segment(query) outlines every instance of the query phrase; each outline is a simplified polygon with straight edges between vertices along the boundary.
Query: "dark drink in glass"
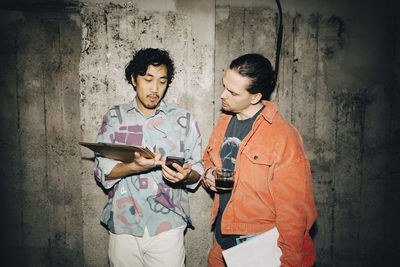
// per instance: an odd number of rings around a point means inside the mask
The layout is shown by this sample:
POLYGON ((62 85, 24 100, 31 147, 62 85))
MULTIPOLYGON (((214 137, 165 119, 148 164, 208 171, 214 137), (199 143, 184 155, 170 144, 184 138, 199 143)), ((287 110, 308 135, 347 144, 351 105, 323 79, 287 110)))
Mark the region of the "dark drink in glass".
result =
POLYGON ((218 178, 215 180, 216 188, 223 190, 232 190, 233 188, 234 183, 232 179, 222 178, 218 178))
POLYGON ((215 185, 216 189, 221 190, 232 190, 234 185, 233 177, 235 172, 233 170, 218 168, 214 171, 215 181, 215 185))

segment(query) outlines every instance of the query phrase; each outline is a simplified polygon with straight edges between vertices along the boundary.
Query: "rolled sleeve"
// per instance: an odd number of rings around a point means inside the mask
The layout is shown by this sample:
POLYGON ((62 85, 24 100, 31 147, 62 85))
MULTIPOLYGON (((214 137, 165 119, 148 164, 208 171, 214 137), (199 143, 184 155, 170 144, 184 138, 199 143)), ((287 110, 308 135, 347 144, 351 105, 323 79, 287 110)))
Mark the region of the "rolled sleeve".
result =
POLYGON ((302 266, 304 254, 304 241, 308 232, 316 218, 316 210, 314 202, 313 195, 310 170, 307 159, 300 159, 291 165, 281 169, 274 174, 271 187, 276 209, 276 225, 280 234, 278 241, 279 245, 282 250, 282 254, 281 258, 282 266, 302 266))
POLYGON ((122 179, 120 179, 106 180, 106 177, 112 170, 120 161, 118 161, 98 156, 95 160, 95 169, 94 171, 96 179, 97 180, 102 184, 105 189, 109 189, 112 187, 122 179))
POLYGON ((195 183, 185 186, 190 189, 195 189, 198 185, 202 179, 203 173, 204 172, 203 165, 201 150, 201 136, 199 128, 197 122, 194 120, 192 120, 189 133, 185 141, 185 158, 188 163, 192 164, 192 170, 196 171, 200 176, 199 180, 195 183))
POLYGON ((199 173, 200 177, 197 182, 189 185, 186 185, 187 188, 191 189, 195 189, 201 181, 203 178, 203 174, 204 170, 203 167, 202 162, 193 164, 192 166, 192 170, 197 171, 195 172, 199 173))
MULTIPOLYGON (((114 160, 100 156, 101 155, 96 155, 95 161, 94 172, 95 177, 97 181, 101 183, 105 189, 109 189, 121 180, 121 179, 106 180, 105 178, 120 161, 114 160)), ((115 121, 112 117, 109 110, 104 116, 103 120, 96 139, 96 142, 113 143, 109 136, 114 132, 114 127, 115 121)))

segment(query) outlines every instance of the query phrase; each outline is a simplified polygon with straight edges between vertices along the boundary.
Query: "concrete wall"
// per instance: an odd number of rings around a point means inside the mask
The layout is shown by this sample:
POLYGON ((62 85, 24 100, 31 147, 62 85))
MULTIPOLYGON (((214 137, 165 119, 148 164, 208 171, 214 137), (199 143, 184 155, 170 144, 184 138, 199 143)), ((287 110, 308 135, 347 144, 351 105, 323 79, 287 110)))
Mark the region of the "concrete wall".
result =
MULTIPOLYGON (((177 74, 166 97, 167 101, 180 105, 192 111, 198 120, 203 136, 203 150, 219 113, 221 78, 232 58, 248 52, 262 53, 274 62, 276 41, 277 9, 274 0, 208 0, 98 1, 94 0, 74 1, 47 0, 25 1, 7 1, 0 3, 0 42, 1 132, 0 136, 3 216, 1 222, 1 252, 10 262, 8 266, 107 266, 107 231, 99 224, 99 217, 107 197, 92 177, 92 153, 76 145, 79 140, 94 141, 102 116, 112 105, 128 101, 134 97, 134 91, 124 80, 123 71, 133 51, 145 47, 156 47, 168 49, 176 64, 177 74)), ((400 145, 396 138, 400 131, 400 108, 396 104, 400 100, 399 7, 395 0, 375 1, 302 1, 281 1, 284 12, 284 36, 278 85, 271 98, 279 104, 280 112, 298 128, 303 137, 312 168, 315 195, 319 216, 312 232, 317 251, 317 266, 372 266, 389 265, 399 254, 398 205, 400 145)), ((200 187, 190 198, 195 229, 186 232, 187 266, 206 266, 206 256, 212 241, 209 223, 211 197, 200 187)))
POLYGON ((80 149, 75 143, 80 140, 81 132, 79 122, 79 65, 81 25, 78 9, 67 10, 63 4, 58 5, 27 6, 23 4, 16 9, 0 9, 1 33, 0 49, 1 125, 0 144, 1 154, 1 201, 2 199, 1 242, 2 266, 83 266, 82 192, 81 188, 80 149))

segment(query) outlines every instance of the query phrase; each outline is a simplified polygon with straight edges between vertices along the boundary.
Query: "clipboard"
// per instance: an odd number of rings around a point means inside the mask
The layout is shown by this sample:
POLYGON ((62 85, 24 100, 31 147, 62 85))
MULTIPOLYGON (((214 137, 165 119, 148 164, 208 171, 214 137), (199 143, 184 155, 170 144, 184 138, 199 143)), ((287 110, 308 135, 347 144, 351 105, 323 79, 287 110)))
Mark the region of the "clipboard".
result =
POLYGON ((107 158, 121 161, 127 163, 134 161, 134 153, 137 152, 141 154, 144 157, 148 159, 153 159, 155 156, 147 147, 118 144, 106 143, 99 143, 79 142, 79 145, 81 145, 92 150, 93 152, 97 152, 102 156, 107 158))

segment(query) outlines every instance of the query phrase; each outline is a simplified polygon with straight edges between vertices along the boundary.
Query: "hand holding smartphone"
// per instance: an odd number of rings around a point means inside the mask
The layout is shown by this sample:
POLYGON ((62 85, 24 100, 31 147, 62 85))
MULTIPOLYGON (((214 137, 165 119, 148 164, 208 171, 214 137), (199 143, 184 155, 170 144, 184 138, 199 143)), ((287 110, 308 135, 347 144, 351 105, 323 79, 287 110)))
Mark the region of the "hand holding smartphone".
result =
POLYGON ((176 163, 182 167, 184 163, 184 161, 185 161, 183 157, 167 156, 165 165, 169 168, 176 172, 178 172, 172 165, 172 163, 176 163))

